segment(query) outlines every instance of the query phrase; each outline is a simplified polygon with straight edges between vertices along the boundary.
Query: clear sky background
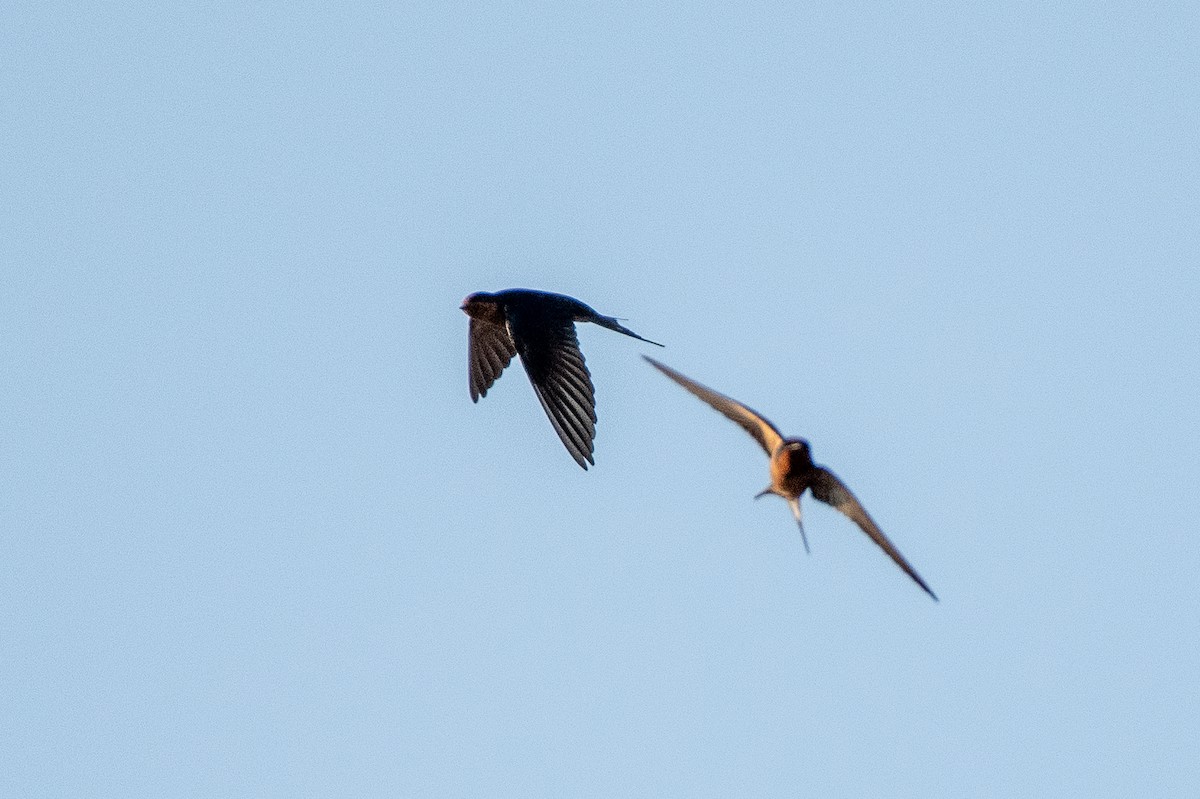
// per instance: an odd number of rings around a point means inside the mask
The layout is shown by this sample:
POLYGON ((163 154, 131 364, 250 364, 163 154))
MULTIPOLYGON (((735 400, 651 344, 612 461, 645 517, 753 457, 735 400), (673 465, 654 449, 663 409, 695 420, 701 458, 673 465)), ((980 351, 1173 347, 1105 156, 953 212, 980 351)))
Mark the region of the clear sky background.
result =
POLYGON ((1196 502, 1200 473, 1200 19, 1196 3, 906 3, 106 4, 12 3, 0 12, 0 796, 1188 796, 1200 789, 1200 569, 1196 502), (521 286, 568 292, 667 346, 663 351, 591 325, 579 329, 598 394, 597 466, 585 473, 569 459, 516 363, 477 406, 467 396, 465 294, 521 286), (643 363, 643 351, 763 412, 843 477, 943 601, 934 604, 846 519, 806 497, 809 557, 782 500, 750 498, 767 484, 766 458, 743 432, 643 363))

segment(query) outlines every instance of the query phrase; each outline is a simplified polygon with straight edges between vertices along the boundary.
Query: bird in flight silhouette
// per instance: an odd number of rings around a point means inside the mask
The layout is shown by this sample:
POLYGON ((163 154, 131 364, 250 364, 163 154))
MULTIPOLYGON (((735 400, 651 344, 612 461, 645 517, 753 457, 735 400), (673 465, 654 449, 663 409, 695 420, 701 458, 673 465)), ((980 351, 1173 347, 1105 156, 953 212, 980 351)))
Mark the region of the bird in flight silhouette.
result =
POLYGON ((649 357, 642 355, 646 360, 668 377, 747 431, 765 451, 770 459, 771 484, 754 498, 774 493, 787 501, 799 526, 807 553, 808 545, 802 521, 800 498, 806 489, 818 500, 832 506, 855 522, 898 566, 937 602, 937 597, 885 535, 845 484, 829 470, 813 462, 808 441, 800 438, 785 438, 771 422, 745 405, 702 385, 649 357))
POLYGON ((461 309, 470 317, 468 356, 470 394, 474 403, 484 396, 515 356, 519 356, 537 396, 556 432, 575 461, 586 470, 593 460, 596 415, 594 389, 575 331, 575 322, 591 322, 657 346, 664 346, 640 336, 622 325, 616 318, 602 315, 581 301, 565 295, 528 289, 511 289, 494 293, 478 292, 465 297, 461 309))

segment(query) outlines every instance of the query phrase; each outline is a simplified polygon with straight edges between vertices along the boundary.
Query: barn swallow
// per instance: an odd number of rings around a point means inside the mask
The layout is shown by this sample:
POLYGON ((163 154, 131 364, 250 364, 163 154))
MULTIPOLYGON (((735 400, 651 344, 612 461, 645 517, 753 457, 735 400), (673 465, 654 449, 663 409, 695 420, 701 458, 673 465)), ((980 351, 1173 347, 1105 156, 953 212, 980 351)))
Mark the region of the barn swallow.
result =
POLYGON ((536 394, 560 439, 576 462, 586 470, 593 460, 596 415, 594 389, 575 331, 574 322, 591 322, 657 346, 662 345, 644 338, 625 327, 615 318, 602 315, 581 301, 561 294, 525 289, 511 289, 494 293, 479 292, 468 295, 460 308, 470 317, 468 357, 470 394, 474 403, 484 396, 515 355, 519 355, 536 394))
POLYGON ((808 441, 800 438, 785 438, 771 422, 745 405, 700 384, 647 356, 642 356, 668 377, 747 431, 766 452, 770 459, 771 484, 754 498, 775 494, 787 501, 799 526, 807 553, 808 545, 802 522, 800 499, 805 490, 809 490, 816 499, 832 506, 855 522, 897 565, 937 602, 936 595, 888 539, 846 485, 828 469, 813 462, 808 441))

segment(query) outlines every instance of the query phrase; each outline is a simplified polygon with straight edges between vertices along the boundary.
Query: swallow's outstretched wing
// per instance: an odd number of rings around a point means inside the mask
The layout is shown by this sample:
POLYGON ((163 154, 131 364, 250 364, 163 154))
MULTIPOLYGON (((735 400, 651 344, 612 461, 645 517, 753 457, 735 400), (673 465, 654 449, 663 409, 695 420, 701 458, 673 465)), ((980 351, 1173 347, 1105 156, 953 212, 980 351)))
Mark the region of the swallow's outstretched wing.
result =
POLYGON ((644 359, 671 379, 746 430, 760 445, 770 458, 784 439, 781 434, 771 422, 749 407, 729 397, 700 384, 648 356, 643 355, 644 359))
POLYGON ((472 318, 469 323, 469 337, 468 350, 470 395, 473 401, 477 402, 479 398, 484 396, 511 361, 512 357, 517 353, 517 349, 506 327, 483 320, 472 318))
POLYGON ((855 522, 900 568, 937 602, 936 595, 884 534, 862 505, 845 484, 830 471, 822 467, 816 467, 810 487, 813 496, 820 501, 832 506, 855 522))
POLYGON ((516 347, 536 394, 559 437, 577 463, 586 470, 593 460, 596 415, 595 410, 595 391, 579 345, 573 322, 569 319, 543 317, 531 319, 524 315, 510 314, 509 325, 516 347))

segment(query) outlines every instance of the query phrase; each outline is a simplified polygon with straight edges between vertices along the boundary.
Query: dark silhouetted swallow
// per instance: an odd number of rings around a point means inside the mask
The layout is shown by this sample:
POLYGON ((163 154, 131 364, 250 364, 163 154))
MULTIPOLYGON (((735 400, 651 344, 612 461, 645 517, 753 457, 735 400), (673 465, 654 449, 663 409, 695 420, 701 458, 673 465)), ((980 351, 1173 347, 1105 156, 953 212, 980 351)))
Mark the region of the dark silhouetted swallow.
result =
POLYGON ((896 564, 936 601, 936 595, 888 539, 846 485, 829 470, 813 462, 808 441, 798 438, 785 438, 771 422, 753 410, 731 398, 710 389, 647 356, 642 357, 684 388, 739 425, 757 441, 770 458, 771 484, 754 498, 775 494, 787 501, 799 526, 807 553, 808 545, 802 522, 800 497, 807 488, 817 500, 832 506, 855 522, 896 564))
POLYGON ((575 331, 574 322, 591 322, 657 346, 662 345, 644 338, 625 327, 615 318, 602 315, 578 300, 561 294, 525 289, 511 289, 494 293, 478 292, 465 297, 461 308, 469 317, 469 384, 472 401, 478 402, 499 377, 514 355, 519 355, 536 394, 560 439, 576 462, 586 470, 593 460, 596 415, 594 389, 575 331))

